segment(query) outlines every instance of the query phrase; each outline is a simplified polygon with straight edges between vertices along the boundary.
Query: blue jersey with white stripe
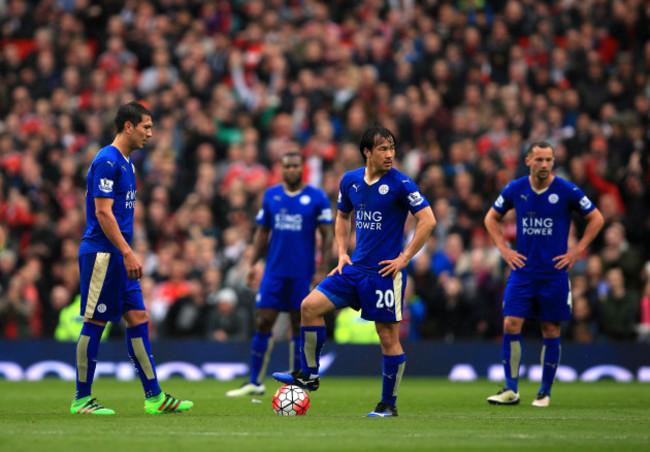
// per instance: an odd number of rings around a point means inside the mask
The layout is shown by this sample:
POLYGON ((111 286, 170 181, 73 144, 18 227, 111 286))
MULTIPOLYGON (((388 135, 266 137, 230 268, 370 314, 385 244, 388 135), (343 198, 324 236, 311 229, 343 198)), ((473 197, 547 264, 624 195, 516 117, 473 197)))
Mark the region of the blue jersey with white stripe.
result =
POLYGON ((553 258, 565 254, 567 250, 572 211, 576 211, 585 216, 595 209, 594 205, 579 187, 572 183, 559 177, 555 176, 549 187, 541 193, 534 191, 527 175, 510 183, 505 187, 493 205, 494 209, 502 215, 512 208, 515 209, 517 220, 517 252, 527 257, 525 266, 517 271, 526 272, 565 272, 564 268, 557 271, 553 258))
POLYGON ((374 273, 380 270, 379 262, 395 258, 402 252, 405 222, 409 212, 414 214, 430 205, 421 194, 418 187, 412 179, 393 168, 372 184, 368 184, 364 178, 365 167, 345 173, 341 181, 337 208, 344 213, 355 211, 354 216, 356 235, 356 247, 351 257, 354 267, 374 273))
POLYGON ((306 185, 299 193, 288 194, 282 184, 269 188, 264 194, 263 204, 256 217, 257 223, 271 230, 271 236, 267 253, 265 273, 273 276, 299 278, 311 278, 315 272, 315 251, 316 245, 315 232, 319 225, 332 223, 332 210, 326 194, 322 190, 306 185))
POLYGON ((102 252, 121 254, 105 235, 96 216, 94 198, 99 197, 112 198, 114 202, 112 208, 113 213, 125 240, 130 246, 133 233, 133 221, 137 186, 136 185, 135 167, 131 158, 124 157, 116 147, 110 145, 101 149, 95 157, 89 168, 87 176, 86 209, 86 230, 80 248, 79 254, 102 252))

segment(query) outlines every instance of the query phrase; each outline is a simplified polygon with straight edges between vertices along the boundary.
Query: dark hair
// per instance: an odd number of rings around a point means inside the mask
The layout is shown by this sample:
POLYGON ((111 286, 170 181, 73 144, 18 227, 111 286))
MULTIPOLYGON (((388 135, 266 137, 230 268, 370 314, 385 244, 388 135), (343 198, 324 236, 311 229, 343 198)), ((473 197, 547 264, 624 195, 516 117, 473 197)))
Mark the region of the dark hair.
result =
POLYGON ((555 154, 555 150, 551 144, 545 141, 536 141, 532 143, 531 143, 527 149, 527 151, 526 155, 528 156, 532 153, 534 148, 536 147, 545 148, 549 148, 553 151, 553 155, 555 154))
POLYGON ((364 131, 360 140, 360 144, 359 149, 363 160, 366 161, 366 157, 364 153, 364 149, 372 150, 375 145, 380 141, 385 140, 392 141, 393 144, 396 144, 396 139, 392 132, 386 128, 381 126, 372 126, 364 131))
POLYGON ((119 107, 114 120, 114 124, 117 129, 117 133, 121 133, 124 129, 126 122, 130 122, 135 126, 141 122, 143 116, 152 116, 151 112, 147 108, 135 101, 134 101, 124 104, 119 107))
POLYGON ((288 158, 296 157, 301 159, 301 163, 303 161, 303 157, 302 156, 299 152, 294 151, 290 151, 281 156, 280 162, 284 162, 285 159, 288 158))

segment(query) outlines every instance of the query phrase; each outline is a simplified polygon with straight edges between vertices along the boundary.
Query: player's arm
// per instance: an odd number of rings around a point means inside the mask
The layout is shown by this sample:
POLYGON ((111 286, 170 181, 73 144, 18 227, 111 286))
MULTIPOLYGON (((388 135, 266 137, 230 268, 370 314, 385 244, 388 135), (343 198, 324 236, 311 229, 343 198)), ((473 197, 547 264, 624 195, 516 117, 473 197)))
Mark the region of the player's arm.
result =
POLYGON ((588 222, 583 235, 579 242, 565 254, 552 258, 556 263, 554 268, 559 269, 566 268, 567 273, 571 269, 589 245, 596 237, 604 225, 604 219, 601 213, 598 209, 594 209, 583 218, 588 222))
POLYGON ((484 220, 484 222, 486 229, 492 238, 500 252, 502 257, 512 270, 516 270, 523 267, 525 265, 526 257, 515 250, 511 249, 506 242, 501 227, 501 221, 503 217, 498 211, 491 207, 484 220))
POLYGON ((343 267, 346 265, 353 265, 350 257, 348 254, 348 247, 351 229, 350 212, 346 213, 339 210, 336 217, 335 224, 335 238, 337 246, 338 256, 338 266, 328 274, 332 275, 336 273, 342 274, 343 267))
POLYGON ((256 273, 254 267, 256 263, 260 260, 265 253, 268 244, 270 233, 270 228, 258 224, 253 240, 253 249, 247 277, 247 285, 252 285, 256 273))
POLYGON ((426 207, 415 213, 414 216, 417 222, 413 237, 407 248, 394 259, 378 262, 382 267, 379 273, 384 277, 390 275, 394 278, 401 270, 407 266, 410 261, 424 245, 430 236, 436 224, 436 220, 431 207, 426 207))
POLYGON ((333 233, 331 223, 322 223, 318 225, 318 230, 321 236, 321 271, 325 272, 330 264, 331 258, 331 254, 333 237, 333 233))
POLYGON ((123 236, 113 212, 112 207, 114 203, 114 199, 107 197, 94 197, 96 216, 104 234, 111 242, 122 254, 125 267, 129 279, 136 280, 142 277, 143 272, 143 268, 133 251, 123 236))

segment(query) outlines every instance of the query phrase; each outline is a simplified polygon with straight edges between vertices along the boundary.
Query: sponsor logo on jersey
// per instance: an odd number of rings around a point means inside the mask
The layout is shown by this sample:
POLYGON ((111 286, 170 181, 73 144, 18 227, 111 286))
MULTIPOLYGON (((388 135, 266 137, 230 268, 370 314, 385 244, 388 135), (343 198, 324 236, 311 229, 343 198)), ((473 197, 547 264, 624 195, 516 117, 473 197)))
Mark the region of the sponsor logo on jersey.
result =
POLYGON ((559 196, 556 194, 554 193, 549 195, 548 200, 551 204, 556 204, 559 200, 559 196))
POLYGON ((99 184, 99 190, 106 193, 111 193, 113 190, 114 181, 109 179, 101 178, 99 184))
POLYGON ((303 218, 301 214, 290 214, 282 212, 274 215, 274 229, 279 230, 300 231, 302 230, 303 218))
POLYGON ((311 201, 311 199, 309 195, 302 195, 299 200, 302 205, 308 205, 311 201))
POLYGON ((369 211, 362 209, 358 209, 355 213, 355 219, 356 229, 381 230, 382 222, 382 213, 379 211, 369 211))
POLYGON ((592 205, 592 204, 588 197, 586 195, 579 201, 580 207, 584 210, 589 209, 592 205))
POLYGON ((419 205, 423 203, 424 202, 424 198, 422 196, 419 192, 413 192, 408 195, 408 197, 409 203, 414 207, 419 205))
POLYGON ((355 190, 355 192, 358 192, 359 185, 355 184, 352 184, 352 185, 355 190))
POLYGON ((502 195, 499 195, 499 196, 495 202, 495 206, 500 208, 503 207, 505 201, 502 195))
POLYGON ((528 195, 520 194, 521 199, 522 198, 527 202, 528 195))
POLYGON ((128 209, 134 209, 135 205, 136 194, 137 190, 130 190, 126 192, 126 197, 125 208, 128 209))
POLYGON ((552 235, 553 229, 553 218, 544 218, 522 217, 522 233, 525 235, 538 235, 547 236, 552 235))

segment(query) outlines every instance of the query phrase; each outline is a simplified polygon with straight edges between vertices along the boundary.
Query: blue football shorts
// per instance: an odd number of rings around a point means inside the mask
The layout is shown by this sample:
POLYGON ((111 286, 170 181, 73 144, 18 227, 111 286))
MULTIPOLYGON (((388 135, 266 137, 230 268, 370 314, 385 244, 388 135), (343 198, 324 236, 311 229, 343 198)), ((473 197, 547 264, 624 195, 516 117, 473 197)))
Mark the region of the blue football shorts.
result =
POLYGON ((81 300, 81 307, 80 312, 81 316, 101 321, 118 321, 124 313, 133 310, 145 310, 139 281, 128 279, 122 255, 101 252, 86 254, 79 256, 81 300))
POLYGON ((401 321, 403 316, 403 304, 406 281, 406 272, 404 268, 394 279, 392 276, 384 277, 377 273, 368 273, 353 266, 346 264, 341 275, 337 273, 324 279, 317 287, 338 309, 350 307, 356 310, 361 309, 361 317, 367 321, 392 322, 401 321))
POLYGON ((572 315, 572 303, 568 273, 531 274, 530 272, 512 271, 508 279, 504 296, 503 309, 503 316, 512 316, 529 319, 536 318, 542 321, 560 321, 569 320, 572 315))
POLYGON ((272 309, 279 311, 300 310, 301 303, 310 291, 312 277, 292 278, 280 277, 269 275, 265 273, 261 282, 259 291, 256 297, 256 307, 272 309))

